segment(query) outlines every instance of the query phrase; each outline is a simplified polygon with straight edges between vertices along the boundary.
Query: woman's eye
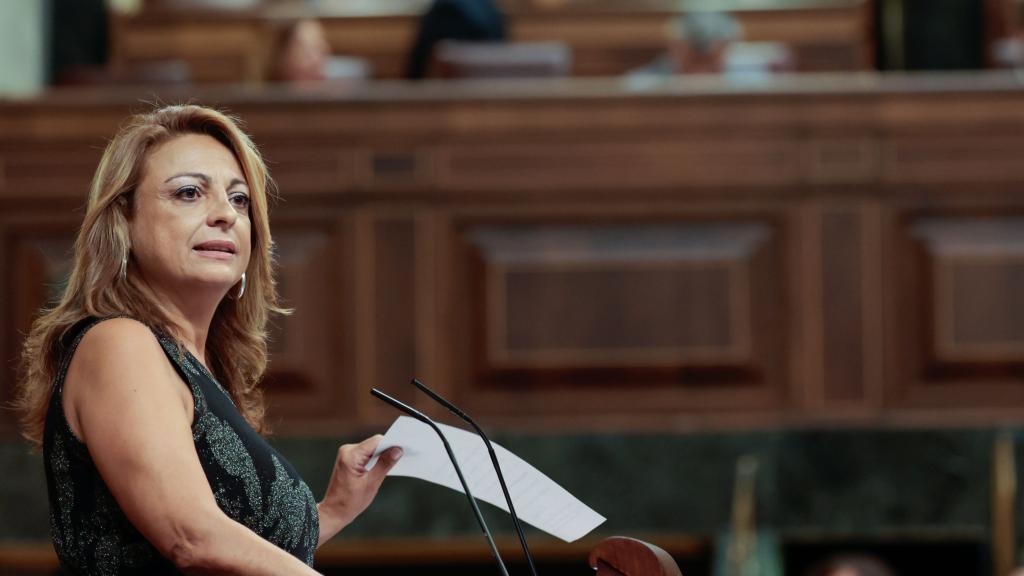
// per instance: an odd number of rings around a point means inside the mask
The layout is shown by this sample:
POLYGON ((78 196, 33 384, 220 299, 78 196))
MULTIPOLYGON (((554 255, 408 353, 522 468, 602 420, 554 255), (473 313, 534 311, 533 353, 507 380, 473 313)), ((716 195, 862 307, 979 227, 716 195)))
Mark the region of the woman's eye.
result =
POLYGON ((200 192, 199 188, 195 186, 190 185, 188 186, 184 186, 178 189, 175 194, 178 198, 186 200, 192 200, 196 199, 200 196, 200 192))
POLYGON ((250 204, 250 200, 248 195, 239 193, 231 196, 230 199, 233 205, 239 208, 244 209, 248 209, 250 204))

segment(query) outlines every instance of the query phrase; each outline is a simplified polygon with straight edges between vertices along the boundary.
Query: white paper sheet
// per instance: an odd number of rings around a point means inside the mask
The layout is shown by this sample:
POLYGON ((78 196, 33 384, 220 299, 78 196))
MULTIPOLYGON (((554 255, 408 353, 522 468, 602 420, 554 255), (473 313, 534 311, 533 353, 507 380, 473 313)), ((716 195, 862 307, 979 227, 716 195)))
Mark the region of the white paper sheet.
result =
MULTIPOLYGON (((552 480, 508 450, 492 442, 519 519, 567 542, 571 542, 583 536, 606 520, 552 480)), ((406 416, 400 416, 389 429, 377 449, 377 454, 393 446, 401 446, 404 455, 390 472, 388 476, 403 476, 417 478, 463 492, 462 486, 439 437, 427 424, 406 416)), ((484 443, 476 434, 439 423, 461 467, 467 483, 474 497, 509 511, 484 443)), ((376 464, 376 453, 369 466, 376 464)))

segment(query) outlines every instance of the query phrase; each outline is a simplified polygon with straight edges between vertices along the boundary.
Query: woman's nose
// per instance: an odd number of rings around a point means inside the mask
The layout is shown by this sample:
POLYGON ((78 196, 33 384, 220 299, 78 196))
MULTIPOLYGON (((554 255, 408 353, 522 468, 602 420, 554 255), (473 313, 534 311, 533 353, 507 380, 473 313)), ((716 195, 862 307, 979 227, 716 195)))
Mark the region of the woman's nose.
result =
POLYGON ((211 226, 218 226, 227 228, 233 226, 238 217, 238 212, 231 203, 229 196, 226 192, 213 194, 210 197, 211 204, 208 216, 208 224, 211 226))

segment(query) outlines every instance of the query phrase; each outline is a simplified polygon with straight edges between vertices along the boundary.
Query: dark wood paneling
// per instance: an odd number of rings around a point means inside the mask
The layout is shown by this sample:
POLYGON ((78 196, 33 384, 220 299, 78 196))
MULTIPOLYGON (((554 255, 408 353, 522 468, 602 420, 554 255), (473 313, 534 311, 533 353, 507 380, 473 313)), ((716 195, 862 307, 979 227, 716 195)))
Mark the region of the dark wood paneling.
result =
POLYGON ((942 406, 1010 408, 1024 399, 1024 317, 1019 300, 1020 290, 1024 288, 1024 222, 1019 209, 1004 215, 909 214, 901 220, 896 241, 901 243, 897 261, 905 267, 901 272, 903 282, 896 286, 899 310, 892 311, 900 321, 892 327, 897 344, 892 361, 896 379, 892 387, 901 402, 913 406, 942 406))
POLYGON ((799 158, 791 142, 783 139, 725 139, 708 137, 692 141, 678 140, 654 141, 650 138, 633 141, 623 139, 612 142, 580 142, 570 147, 560 143, 533 141, 520 144, 452 147, 442 151, 439 160, 438 184, 446 190, 481 192, 512 189, 541 191, 552 189, 618 190, 630 187, 725 186, 768 186, 794 183, 799 176, 799 158))
MULTIPOLYGON (((0 268, 3 272, 3 298, 0 303, 0 354, 3 364, 0 374, 0 403, 5 405, 13 399, 23 338, 41 307, 55 304, 59 299, 70 268, 76 222, 69 221, 66 213, 41 218, 30 215, 5 215, 0 221, 0 268)), ((0 410, 0 432, 12 432, 14 415, 9 410, 0 410)))
POLYGON ((855 403, 865 399, 866 364, 864 324, 865 310, 862 227, 858 212, 828 211, 822 215, 822 271, 824 375, 823 386, 825 402, 855 403))
MULTIPOLYGON (((409 218, 383 218, 375 222, 373 231, 374 243, 373 311, 374 335, 374 383, 383 388, 400 388, 406 386, 412 378, 417 376, 417 345, 416 336, 419 328, 416 308, 417 292, 421 290, 430 290, 430 286, 419 286, 416 276, 416 233, 415 222, 409 218)), ((389 416, 394 414, 390 407, 380 405, 389 416)))
MULTIPOLYGON (((604 393, 635 392, 633 408, 643 410, 696 409, 705 388, 713 397, 738 392, 734 408, 768 407, 778 402, 783 393, 787 331, 784 310, 785 277, 779 228, 774 221, 738 221, 708 216, 706 220, 623 222, 613 218, 588 224, 506 224, 464 222, 458 231, 465 286, 459 293, 469 294, 471 344, 463 348, 474 358, 455 361, 458 366, 474 368, 462 385, 479 397, 505 398, 502 412, 519 411, 509 397, 541 396, 560 390, 586 390, 589 401, 599 401, 604 393), (651 404, 644 391, 659 388, 681 391, 651 404)), ((576 407, 553 401, 538 409, 546 412, 577 411, 576 407)))
POLYGON ((923 244, 929 276, 926 280, 930 286, 931 356, 935 364, 976 363, 996 363, 1003 364, 1024 363, 1024 306, 1020 305, 1019 298, 1024 292, 1024 218, 997 217, 976 219, 964 218, 924 219, 916 223, 913 231, 923 244))
POLYGON ((274 223, 279 289, 285 306, 294 309, 290 316, 274 318, 271 331, 270 364, 265 380, 273 419, 282 421, 285 430, 324 430, 354 415, 350 388, 341 384, 354 381, 352 338, 346 336, 353 319, 349 306, 353 298, 349 279, 343 270, 352 263, 346 252, 351 246, 351 227, 342 216, 329 213, 318 216, 286 214, 276 216, 274 223))
MULTIPOLYGON (((244 118, 282 187, 272 226, 279 243, 282 291, 297 315, 278 322, 268 383, 282 431, 338 433, 384 422, 393 415, 366 394, 368 386, 401 387, 412 373, 500 425, 675 428, 843 421, 983 422, 1024 417, 1021 350, 1024 328, 1015 297, 1022 289, 1023 175, 1014 157, 1024 128, 1024 91, 1015 75, 785 77, 747 88, 723 79, 673 79, 640 95, 616 80, 502 83, 370 84, 352 93, 220 91, 187 96, 225 108, 244 118)), ((45 268, 56 261, 48 242, 73 235, 94 160, 126 112, 138 108, 137 93, 67 92, 0 105, 0 225, 3 261, 0 351, 12 358, 27 314, 45 298, 45 268)), ((162 101, 184 99, 170 91, 162 101)))
POLYGON ((84 199, 87 195, 91 179, 102 152, 102 145, 92 146, 83 142, 42 146, 28 144, 5 150, 0 150, 0 200, 23 201, 40 201, 67 200, 69 196, 84 199), (54 170, 54 157, 61 157, 60 169, 54 170))

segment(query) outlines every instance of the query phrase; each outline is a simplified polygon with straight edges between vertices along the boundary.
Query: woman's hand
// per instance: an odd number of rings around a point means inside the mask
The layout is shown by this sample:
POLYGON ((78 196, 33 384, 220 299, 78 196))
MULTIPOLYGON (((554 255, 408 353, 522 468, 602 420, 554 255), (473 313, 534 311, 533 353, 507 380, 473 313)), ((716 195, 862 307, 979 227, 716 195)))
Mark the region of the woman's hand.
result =
POLYGON ((383 452, 375 466, 368 471, 366 467, 383 436, 377 434, 357 444, 342 445, 339 449, 325 497, 318 505, 320 520, 320 536, 318 546, 330 539, 339 531, 350 523, 370 505, 386 475, 397 462, 402 454, 400 447, 393 447, 383 452))

